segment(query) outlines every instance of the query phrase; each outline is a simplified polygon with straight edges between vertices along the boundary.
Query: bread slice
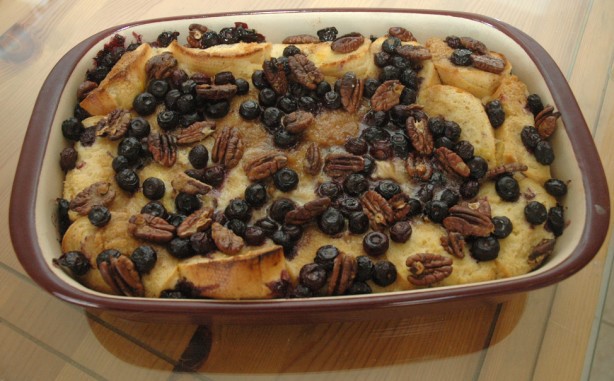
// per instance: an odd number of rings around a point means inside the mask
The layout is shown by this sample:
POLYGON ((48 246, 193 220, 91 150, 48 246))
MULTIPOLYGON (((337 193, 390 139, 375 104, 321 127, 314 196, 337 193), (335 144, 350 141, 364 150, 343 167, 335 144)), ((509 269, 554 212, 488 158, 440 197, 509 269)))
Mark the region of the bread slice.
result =
POLYGON ((178 272, 181 279, 190 283, 195 293, 201 297, 227 299, 259 299, 279 297, 276 293, 276 288, 281 284, 287 284, 288 278, 282 246, 269 245, 234 256, 218 258, 194 257, 184 261, 178 265, 178 272))

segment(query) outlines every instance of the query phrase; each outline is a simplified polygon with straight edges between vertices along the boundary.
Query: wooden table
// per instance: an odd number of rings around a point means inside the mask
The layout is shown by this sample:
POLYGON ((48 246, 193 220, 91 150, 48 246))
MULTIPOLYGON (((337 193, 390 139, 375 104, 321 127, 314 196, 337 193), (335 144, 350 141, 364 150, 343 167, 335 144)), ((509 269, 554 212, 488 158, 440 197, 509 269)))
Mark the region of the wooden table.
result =
MULTIPOLYGON (((610 271, 607 242, 594 260, 577 274, 555 286, 516 296, 507 303, 387 321, 275 326, 205 326, 142 323, 120 320, 104 313, 94 315, 60 301, 40 289, 25 273, 15 257, 10 241, 7 216, 11 186, 24 134, 38 90, 52 67, 67 50, 91 34, 120 23, 166 16, 275 8, 339 6, 322 1, 245 1, 225 2, 133 0, 120 3, 111 1, 29 0, 0 3, 0 96, 3 142, 0 152, 0 202, 3 219, 0 229, 0 380, 99 379, 155 380, 160 379, 288 379, 297 380, 318 379, 353 380, 357 379, 502 380, 575 380, 581 377, 593 353, 596 316, 602 305, 602 280, 610 271)), ((418 0, 410 2, 413 8, 450 9, 480 13, 506 21, 533 36, 553 56, 570 83, 599 148, 610 182, 614 176, 614 127, 614 90, 612 61, 614 56, 614 2, 608 0, 548 1, 544 0, 488 1, 418 0)), ((359 0, 346 4, 355 7, 404 7, 408 2, 359 0)))

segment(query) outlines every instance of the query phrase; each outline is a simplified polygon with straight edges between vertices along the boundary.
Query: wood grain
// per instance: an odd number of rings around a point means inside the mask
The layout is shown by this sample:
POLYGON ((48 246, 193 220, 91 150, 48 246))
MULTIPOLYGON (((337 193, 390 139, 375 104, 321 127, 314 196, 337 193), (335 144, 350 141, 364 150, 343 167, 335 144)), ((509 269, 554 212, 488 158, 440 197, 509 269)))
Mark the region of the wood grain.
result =
MULTIPOLYGON (((54 1, 0 2, 0 97, 4 144, 0 154, 0 175, 4 180, 0 185, 0 283, 2 287, 0 294, 0 379, 80 379, 188 380, 197 379, 260 379, 303 380, 316 378, 325 380, 406 379, 410 376, 432 380, 551 379, 579 379, 585 365, 585 353, 593 344, 589 339, 595 312, 601 303, 600 292, 608 250, 608 243, 585 269, 559 284, 513 298, 505 304, 462 309, 446 313, 411 316, 398 320, 365 322, 274 326, 213 326, 205 330, 194 325, 156 324, 121 320, 108 313, 90 314, 60 301, 45 292, 29 279, 16 259, 10 243, 7 216, 11 187, 21 146, 36 94, 55 62, 74 45, 97 31, 122 23, 165 16, 263 9, 302 8, 340 6, 326 1, 241 1, 220 3, 189 0, 174 2, 136 0, 120 4, 109 0, 94 1, 54 1), (196 349, 209 345, 205 359, 192 358, 196 349), (197 372, 185 372, 196 366, 197 372)), ((479 13, 503 20, 531 35, 551 54, 569 81, 597 143, 611 185, 614 180, 614 128, 614 88, 613 84, 614 32, 614 2, 607 0, 583 0, 574 2, 517 0, 513 2, 434 0, 417 0, 412 2, 361 0, 347 5, 363 7, 450 9, 479 13)))

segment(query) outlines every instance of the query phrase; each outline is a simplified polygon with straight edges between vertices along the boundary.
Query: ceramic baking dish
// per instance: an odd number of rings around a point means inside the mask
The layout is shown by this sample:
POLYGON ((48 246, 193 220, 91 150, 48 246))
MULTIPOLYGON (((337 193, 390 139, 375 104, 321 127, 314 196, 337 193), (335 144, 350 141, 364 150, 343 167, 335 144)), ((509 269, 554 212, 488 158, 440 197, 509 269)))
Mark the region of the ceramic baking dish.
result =
POLYGON ((69 51, 52 70, 39 93, 26 134, 13 186, 10 208, 10 232, 16 253, 25 270, 40 286, 61 299, 89 309, 112 311, 132 319, 204 322, 216 321, 233 322, 287 322, 382 318, 416 310, 425 311, 483 302, 501 301, 507 296, 552 284, 568 277, 586 265, 596 254, 603 242, 607 231, 610 211, 608 191, 603 169, 589 130, 568 84, 553 59, 531 37, 511 26, 497 20, 474 14, 415 10, 346 9, 342 10, 311 10, 271 11, 191 16, 137 22, 108 29, 88 38, 69 51), (470 36, 483 41, 491 50, 503 52, 514 65, 514 73, 527 83, 531 92, 540 94, 545 103, 553 104, 562 114, 560 122, 565 128, 559 128, 553 137, 556 159, 552 166, 553 176, 570 180, 569 192, 564 200, 569 227, 557 241, 554 254, 540 269, 522 276, 488 282, 404 292, 323 298, 244 301, 146 299, 121 297, 104 294, 85 288, 51 263, 61 253, 55 212, 57 198, 61 196, 63 175, 58 164, 59 153, 66 144, 60 131, 61 122, 72 114, 77 86, 83 80, 95 54, 117 32, 131 41, 133 32, 141 34, 144 41, 153 41, 162 30, 187 31, 189 23, 199 22, 215 30, 241 20, 266 36, 269 42, 279 42, 287 35, 306 33, 314 34, 318 29, 334 25, 341 31, 357 31, 366 36, 383 34, 392 26, 407 26, 420 42, 431 36, 444 37, 448 35, 470 36))

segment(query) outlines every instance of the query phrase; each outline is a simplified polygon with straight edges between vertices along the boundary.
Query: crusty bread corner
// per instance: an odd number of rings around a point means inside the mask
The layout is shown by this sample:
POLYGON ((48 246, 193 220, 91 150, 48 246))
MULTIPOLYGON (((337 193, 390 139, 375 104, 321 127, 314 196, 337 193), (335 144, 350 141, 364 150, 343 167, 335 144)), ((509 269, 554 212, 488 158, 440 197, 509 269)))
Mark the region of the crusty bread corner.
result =
POLYGON ((183 46, 175 41, 174 41, 165 49, 171 52, 178 62, 180 68, 184 69, 189 75, 197 72, 212 76, 223 71, 231 71, 235 77, 250 80, 252 73, 256 70, 262 69, 263 61, 270 59, 271 53, 271 43, 247 43, 241 42, 229 45, 218 45, 205 49, 196 49, 183 46))
POLYGON ((418 103, 424 106, 424 111, 431 117, 442 116, 446 119, 458 123, 462 130, 460 139, 468 141, 474 146, 475 154, 484 158, 492 169, 496 164, 495 149, 495 139, 493 129, 488 118, 481 101, 470 93, 460 88, 446 85, 435 85, 425 89, 419 93, 418 103))
POLYGON ((146 62, 155 54, 149 44, 142 44, 135 50, 124 54, 119 61, 115 64, 110 72, 97 88, 90 92, 86 98, 79 105, 91 115, 105 115, 116 109, 131 109, 134 98, 145 89, 147 81, 147 75, 144 69, 146 62))
POLYGON ((194 257, 183 262, 178 265, 178 272, 180 279, 189 282, 197 295, 208 298, 229 299, 262 299, 276 297, 276 287, 282 283, 288 282, 285 257, 281 246, 271 245, 251 250, 245 253, 230 257, 214 258, 194 257))
POLYGON ((448 46, 446 42, 439 38, 431 38, 426 41, 425 45, 431 52, 433 56, 432 60, 440 78, 442 83, 461 88, 469 92, 481 100, 492 95, 500 85, 502 78, 509 76, 512 68, 510 61, 506 59, 504 55, 490 51, 490 55, 503 59, 506 63, 505 69, 499 74, 490 73, 468 66, 457 66, 451 63, 450 59, 453 49, 448 46))

